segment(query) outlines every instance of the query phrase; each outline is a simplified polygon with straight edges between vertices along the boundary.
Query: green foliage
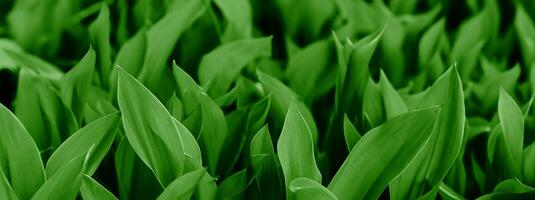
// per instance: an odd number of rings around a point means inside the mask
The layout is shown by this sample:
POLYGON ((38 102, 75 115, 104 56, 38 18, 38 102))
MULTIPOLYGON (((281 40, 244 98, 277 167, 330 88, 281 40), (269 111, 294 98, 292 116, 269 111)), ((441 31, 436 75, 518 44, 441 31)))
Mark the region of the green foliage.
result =
POLYGON ((532 108, 535 96, 535 3, 528 0, 505 1, 491 0, 271 0, 9 0, 0 4, 0 41, 0 167, 0 199, 201 199, 287 199, 291 200, 400 199, 535 199, 535 113, 532 108))

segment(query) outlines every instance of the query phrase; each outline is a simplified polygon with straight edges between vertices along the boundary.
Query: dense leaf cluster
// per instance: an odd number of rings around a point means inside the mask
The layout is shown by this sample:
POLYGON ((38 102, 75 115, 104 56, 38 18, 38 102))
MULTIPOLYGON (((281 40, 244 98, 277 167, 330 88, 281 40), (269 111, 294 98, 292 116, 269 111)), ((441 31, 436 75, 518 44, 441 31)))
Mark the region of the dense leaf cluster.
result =
POLYGON ((535 199, 535 114, 532 109, 535 87, 535 2, 528 0, 383 0, 51 0, 9 0, 0 2, 0 120, 0 199, 287 199, 291 200, 438 199, 535 199))

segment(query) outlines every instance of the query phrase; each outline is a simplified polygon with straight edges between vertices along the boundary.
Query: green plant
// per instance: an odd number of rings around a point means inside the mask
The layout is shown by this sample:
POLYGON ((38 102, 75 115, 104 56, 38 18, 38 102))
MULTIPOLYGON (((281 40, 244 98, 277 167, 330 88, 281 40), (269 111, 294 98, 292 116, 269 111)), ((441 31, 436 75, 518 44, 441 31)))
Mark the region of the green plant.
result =
POLYGON ((291 200, 328 199, 352 200, 369 199, 535 199, 535 116, 532 110, 535 86, 535 4, 527 0, 505 1, 489 0, 445 1, 429 0, 144 0, 129 1, 124 0, 14 0, 0 2, 0 34, 0 103, 0 199, 287 199, 291 200))

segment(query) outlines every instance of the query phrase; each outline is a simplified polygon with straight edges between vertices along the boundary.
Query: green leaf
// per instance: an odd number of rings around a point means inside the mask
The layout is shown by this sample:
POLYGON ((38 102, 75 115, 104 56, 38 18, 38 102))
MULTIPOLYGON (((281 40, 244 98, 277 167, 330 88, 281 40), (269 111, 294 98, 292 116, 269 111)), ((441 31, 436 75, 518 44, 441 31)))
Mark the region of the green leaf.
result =
POLYGON ((442 19, 438 21, 425 32, 421 39, 419 43, 418 54, 418 64, 421 70, 427 68, 430 61, 440 51, 440 47, 442 36, 445 30, 445 21, 446 20, 442 19))
POLYGON ((170 81, 172 78, 168 72, 167 63, 169 56, 171 55, 176 43, 184 31, 190 27, 204 12, 209 1, 197 0, 181 0, 177 1, 174 1, 165 15, 147 31, 147 37, 145 57, 139 76, 139 80, 145 84, 152 91, 165 94, 162 87, 169 87, 169 83, 159 84, 163 81, 170 81))
POLYGON ((319 97, 324 95, 334 86, 336 77, 336 69, 331 67, 330 67, 335 56, 334 54, 333 41, 325 39, 313 43, 300 50, 289 58, 287 68, 285 72, 290 87, 308 102, 310 102, 319 97))
POLYGON ((95 51, 90 47, 88 51, 78 64, 63 76, 60 82, 61 94, 61 98, 68 107, 73 110, 76 116, 81 116, 86 98, 88 94, 88 91, 90 88, 95 66, 96 58, 95 51))
POLYGON ((476 66, 476 62, 483 46, 497 35, 499 31, 499 24, 500 20, 499 12, 497 9, 495 0, 486 1, 484 9, 476 15, 462 23, 458 31, 457 36, 452 48, 450 58, 450 64, 458 63, 459 67, 460 75, 463 78, 469 78, 476 66))
POLYGON ((252 36, 253 26, 253 16, 251 3, 247 0, 236 0, 232 1, 218 0, 214 0, 214 2, 219 8, 227 21, 227 25, 221 37, 221 39, 224 43, 236 40, 242 38, 249 38, 252 36))
POLYGON ((214 174, 215 175, 218 168, 218 162, 221 156, 224 143, 228 135, 228 129, 224 114, 220 107, 205 93, 201 91, 201 89, 188 74, 175 64, 173 68, 173 72, 178 90, 178 94, 182 97, 182 101, 184 105, 186 115, 186 119, 182 123, 191 131, 194 136, 198 138, 200 148, 203 150, 203 157, 207 164, 209 173, 214 174))
POLYGON ((532 143, 531 145, 527 147, 524 151, 523 160, 523 176, 526 183, 526 184, 530 185, 535 186, 535 143, 532 143))
POLYGON ((294 180, 290 183, 289 189, 291 193, 292 199, 301 200, 336 200, 338 199, 334 194, 324 187, 319 183, 311 179, 302 177, 303 178, 298 178, 294 180))
POLYGON ((155 174, 162 185, 166 186, 176 178, 182 174, 184 162, 184 151, 182 142, 177 128, 171 116, 159 100, 146 88, 133 77, 123 70, 119 70, 118 75, 118 101, 122 116, 122 120, 126 135, 132 147, 139 156, 155 174), (140 107, 139 102, 143 102, 140 107))
POLYGON ((56 54, 60 46, 62 33, 64 28, 68 26, 72 15, 77 7, 78 2, 74 1, 60 1, 53 3, 45 1, 33 1, 16 1, 10 11, 6 16, 7 24, 12 35, 20 45, 34 53, 46 56, 51 56, 56 54))
POLYGON ((351 151, 353 148, 358 142, 362 136, 361 135, 356 129, 350 120, 347 116, 348 115, 344 115, 344 136, 348 150, 349 151, 351 151))
POLYGON ((53 65, 43 60, 38 57, 28 53, 24 52, 14 51, 9 49, 0 49, 2 51, 15 63, 22 69, 28 70, 37 73, 45 78, 55 80, 59 80, 63 76, 63 72, 53 65))
POLYGON ((110 12, 108 7, 106 4, 102 4, 99 14, 95 21, 89 26, 89 34, 90 40, 95 49, 97 56, 97 63, 96 68, 99 75, 100 84, 106 88, 109 86, 110 74, 112 70, 111 61, 111 56, 112 51, 110 41, 111 26, 110 17, 110 12))
POLYGON ((348 20, 348 26, 343 28, 347 29, 339 32, 345 37, 349 37, 357 33, 369 33, 374 31, 378 27, 379 21, 380 16, 378 16, 380 12, 375 8, 367 2, 363 1, 337 0, 336 0, 337 6, 340 11, 340 15, 344 18, 348 20))
POLYGON ((405 113, 409 111, 408 107, 403 100, 399 94, 391 84, 386 76, 382 70, 381 72, 381 78, 379 82, 382 92, 383 97, 383 101, 387 118, 387 120, 391 119, 401 114, 405 113))
POLYGON ((442 182, 439 185, 439 191, 440 195, 443 199, 450 200, 464 200, 465 198, 456 192, 450 187, 446 184, 442 182))
POLYGON ((215 180, 205 169, 200 163, 196 161, 192 158, 188 156, 186 156, 186 158, 185 171, 190 172, 197 170, 202 169, 204 173, 198 182, 198 186, 196 188, 192 199, 209 200, 215 199, 216 197, 217 186, 215 180))
POLYGON ((302 102, 297 100, 298 99, 298 95, 279 80, 257 69, 257 75, 259 80, 262 85, 265 94, 271 94, 271 100, 270 115, 273 115, 275 121, 273 126, 277 128, 282 127, 282 123, 288 110, 293 98, 296 102, 296 103, 310 130, 313 138, 314 144, 316 144, 318 140, 319 134, 312 114, 306 105, 302 102))
POLYGON ((267 126, 264 126, 252 139, 250 147, 250 151, 251 167, 254 173, 258 184, 262 189, 262 197, 265 199, 283 199, 284 187, 283 178, 280 170, 280 165, 275 154, 274 148, 272 142, 267 126))
MULTIPOLYGON (((4 105, 0 105, 0 127, 2 127, 2 131, 0 134, 0 159, 0 170, 3 170, 3 177, 10 177, 8 180, 13 190, 20 199, 28 199, 33 196, 33 195, 45 181, 45 175, 43 165, 39 151, 36 145, 22 124, 4 105)), ((2 188, 6 189, 5 184, 2 188)))
POLYGON ((514 27, 515 27, 521 49, 523 60, 525 65, 531 65, 535 60, 535 25, 532 18, 528 14, 524 8, 524 7, 517 3, 514 22, 514 27))
POLYGON ((46 80, 41 79, 41 82, 34 87, 37 91, 37 98, 43 119, 45 122, 42 130, 48 139, 48 147, 54 150, 61 145, 62 141, 66 139, 79 128, 78 123, 74 114, 62 100, 61 100, 59 91, 56 88, 54 83, 46 80))
POLYGON ((233 111, 225 116, 228 127, 228 134, 222 147, 221 151, 221 156, 218 161, 218 174, 225 176, 229 175, 233 170, 238 163, 238 159, 241 157, 244 146, 248 137, 247 126, 248 109, 241 108, 233 111))
POLYGON ((117 183, 120 199, 131 199, 135 198, 144 199, 154 199, 162 192, 163 188, 159 183, 153 172, 151 170, 136 154, 130 145, 125 135, 119 143, 114 155, 115 172, 117 175, 117 183))
POLYGON ((375 83, 371 78, 369 78, 364 95, 366 97, 363 101, 363 111, 364 119, 369 121, 372 128, 377 126, 381 124, 386 120, 384 102, 382 92, 379 84, 375 83))
POLYGON ((84 168, 87 158, 90 153, 83 152, 85 153, 77 156, 73 159, 63 164, 61 168, 45 182, 33 196, 32 200, 64 199, 75 199, 80 188, 84 176, 83 174, 84 168))
MULTIPOLYGON (((146 34, 147 30, 146 28, 142 28, 123 45, 120 49, 115 59, 114 65, 118 65, 122 67, 126 71, 134 76, 138 76, 141 70, 145 54, 146 45, 147 41, 146 34)), ((114 68, 113 71, 117 72, 117 68, 114 68)))
POLYGON ((438 123, 424 149, 402 174, 398 179, 391 184, 391 194, 393 199, 408 199, 416 198, 428 192, 432 188, 430 196, 434 197, 436 193, 436 188, 440 182, 446 175, 453 166, 460 152, 464 135, 465 117, 464 98, 461 80, 455 67, 452 67, 437 80, 426 94, 419 104, 421 108, 434 105, 442 105, 442 109, 438 117, 438 123), (427 180, 427 183, 422 182, 423 179, 427 180), (432 187, 426 188, 428 186, 432 187))
POLYGON ((86 169, 85 173, 91 176, 97 169, 100 163, 108 152, 115 137, 116 131, 119 124, 120 116, 117 112, 103 117, 90 123, 76 132, 65 141, 61 145, 52 155, 47 162, 46 169, 47 174, 49 177, 54 175, 65 163, 71 160, 75 157, 92 149, 91 154, 86 164, 86 169))
POLYGON ((171 115, 177 120, 179 121, 183 121, 185 117, 185 109, 183 103, 179 100, 175 93, 167 100, 166 106, 171 115))
POLYGON ((38 98, 38 94, 34 84, 40 80, 39 76, 33 72, 25 69, 21 69, 18 79, 16 96, 14 102, 13 101, 15 113, 18 118, 23 124, 37 145, 39 149, 45 149, 50 147, 48 142, 51 138, 45 132, 45 126, 44 115, 40 114, 42 113, 39 103, 36 99, 38 98))
POLYGON ((250 181, 248 181, 247 173, 247 169, 243 169, 231 175, 224 180, 223 181, 218 187, 216 199, 244 199, 244 195, 245 191, 249 185, 250 181))
POLYGON ((84 200, 117 200, 117 198, 109 191, 95 180, 89 176, 85 175, 81 185, 80 192, 84 200))
POLYGON ((295 100, 293 100, 288 110, 282 131, 277 144, 277 150, 283 171, 288 192, 290 183, 297 178, 301 177, 305 177, 315 181, 321 184, 322 176, 316 164, 314 153, 314 144, 309 126, 308 125, 296 104, 295 100))
POLYGON ((176 93, 178 97, 185 98, 184 93, 187 91, 198 91, 198 92, 202 91, 201 87, 197 84, 193 78, 185 71, 174 62, 173 63, 173 74, 177 88, 177 93, 176 93))
POLYGON ((440 107, 427 108, 427 109, 412 111, 394 118, 382 125, 373 129, 364 135, 353 149, 330 183, 328 188, 340 199, 377 199, 382 192, 392 180, 400 174, 418 154, 422 149, 431 136, 440 107))
POLYGON ((16 194, 13 190, 9 183, 9 182, 3 171, 2 166, 0 166, 0 198, 4 199, 8 199, 17 200, 19 199, 16 194))
POLYGON ((418 45, 418 66, 420 71, 420 75, 423 80, 422 86, 419 87, 423 88, 426 85, 429 79, 433 80, 439 77, 443 73, 446 68, 444 61, 441 55, 445 48, 444 46, 447 45, 447 40, 445 32, 445 19, 441 19, 429 28, 423 35, 418 45))
POLYGON ((492 63, 486 59, 482 59, 482 64, 483 76, 478 84, 474 85, 474 91, 473 91, 475 95, 481 103, 480 108, 479 108, 483 113, 487 113, 490 111, 494 112, 498 102, 499 96, 500 87, 503 87, 507 92, 511 93, 513 92, 521 74, 521 69, 520 65, 515 65, 514 67, 502 72, 500 72, 496 63, 492 63))
POLYGON ((511 96, 508 95, 506 91, 501 88, 500 91, 500 95, 498 103, 498 113, 500 124, 502 128, 506 146, 508 153, 512 156, 514 163, 515 161, 514 168, 515 174, 519 175, 522 167, 524 132, 524 122, 523 115, 519 107, 511 96))
POLYGON ((272 36, 268 37, 251 39, 246 39, 240 40, 223 45, 204 55, 200 62, 198 71, 200 84, 204 87, 208 89, 208 94, 213 97, 218 97, 227 92, 233 82, 247 64, 260 57, 267 57, 271 56, 271 50, 272 36))
POLYGON ((190 199, 194 192, 196 187, 198 187, 197 183, 199 182, 201 178, 206 172, 204 169, 199 169, 185 174, 177 178, 170 184, 165 189, 163 193, 158 196, 157 200, 164 200, 185 199, 190 199))
POLYGON ((496 185, 493 192, 500 193, 520 193, 524 192, 535 191, 535 188, 528 186, 522 183, 518 178, 513 178, 515 179, 508 179, 499 183, 500 184, 496 185))
POLYGON ((184 154, 191 157, 201 163, 202 163, 202 159, 201 150, 195 138, 188 129, 177 120, 173 118, 173 120, 177 128, 183 143, 184 150, 184 154))
POLYGON ((535 195, 535 188, 531 187, 525 185, 517 179, 509 179, 499 183, 494 189, 493 193, 487 194, 476 199, 479 200, 499 200, 504 199, 502 200, 519 199, 532 199, 535 195))
POLYGON ((335 42, 337 46, 337 53, 339 58, 338 69, 339 69, 335 92, 335 108, 336 112, 342 112, 346 113, 350 116, 355 116, 356 113, 360 113, 362 108, 363 96, 364 95, 369 76, 369 69, 368 65, 380 39, 385 29, 382 28, 360 40, 355 45, 349 44, 349 47, 343 47, 339 40, 335 37, 335 42))

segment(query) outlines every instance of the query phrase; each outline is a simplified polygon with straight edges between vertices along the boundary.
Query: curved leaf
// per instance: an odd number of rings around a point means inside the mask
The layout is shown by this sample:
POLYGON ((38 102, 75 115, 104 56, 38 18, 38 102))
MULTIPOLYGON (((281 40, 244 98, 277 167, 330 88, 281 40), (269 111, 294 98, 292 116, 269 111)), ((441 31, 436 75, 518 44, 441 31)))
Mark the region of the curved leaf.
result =
POLYGON ((0 126, 2 130, 0 133, 0 167, 6 177, 10 177, 9 181, 12 188, 19 198, 24 199, 28 199, 33 196, 33 195, 45 181, 45 175, 40 153, 36 145, 22 124, 4 105, 0 104, 0 126))
POLYGON ((337 200, 338 198, 326 188, 319 183, 313 180, 306 178, 298 178, 290 183, 290 190, 292 198, 298 200, 337 200))
POLYGON ((110 74, 112 70, 111 61, 112 52, 110 40, 111 29, 110 12, 109 8, 106 4, 102 4, 99 14, 95 21, 89 26, 89 35, 91 42, 95 49, 97 56, 97 61, 96 70, 99 75, 100 84, 106 88, 109 86, 110 74))
POLYGON ((303 116, 300 112, 296 104, 295 100, 293 100, 288 110, 283 128, 277 144, 277 153, 282 167, 287 188, 287 192, 290 183, 297 178, 301 177, 305 177, 320 183, 322 178, 319 170, 316 164, 314 153, 314 145, 310 129, 303 116))
POLYGON ((356 129, 353 125, 352 123, 347 116, 348 115, 344 115, 344 136, 348 150, 349 151, 351 151, 353 148, 355 146, 362 136, 361 135, 356 129))
POLYGON ((502 127, 505 144, 510 155, 515 163, 513 166, 515 167, 515 174, 520 175, 521 168, 522 164, 523 152, 524 130, 524 120, 522 112, 519 107, 516 103, 511 96, 509 96, 505 90, 501 87, 500 94, 498 104, 498 115, 501 127, 502 127))
POLYGON ((182 123, 190 130, 194 136, 198 138, 199 145, 203 154, 203 158, 207 163, 209 173, 215 175, 218 168, 219 160, 221 156, 224 143, 228 135, 228 128, 224 114, 220 107, 205 93, 201 89, 189 75, 179 67, 175 65, 173 68, 173 72, 178 90, 185 108, 186 118, 182 123))
POLYGON ((409 111, 408 107, 399 94, 391 84, 386 76, 382 70, 380 73, 380 78, 381 78, 379 82, 382 92, 383 97, 383 101, 387 118, 387 120, 409 111))
POLYGON ((204 169, 200 169, 187 173, 177 178, 172 182, 165 189, 163 193, 158 196, 157 200, 163 200, 186 199, 190 199, 194 192, 197 185, 201 178, 206 172, 204 169))
POLYGON ((248 180, 247 173, 247 169, 243 169, 229 176, 219 184, 217 191, 217 194, 216 199, 244 199, 244 193, 245 193, 248 186, 250 185, 251 181, 248 180))
POLYGON ((522 174, 526 183, 526 184, 530 185, 535 186, 535 143, 532 143, 531 145, 527 147, 524 151, 523 160, 523 174, 522 174))
POLYGON ((82 183, 85 162, 87 158, 89 153, 84 153, 80 155, 67 162, 53 175, 45 182, 33 196, 32 200, 38 200, 61 199, 75 199, 78 192, 82 183))
POLYGON ((184 153, 188 156, 192 157, 193 158, 201 163, 202 162, 201 151, 201 150, 195 138, 188 129, 177 120, 173 118, 173 120, 180 134, 184 148, 184 153))
POLYGON ((236 41, 223 45, 204 55, 200 62, 198 71, 200 84, 208 89, 208 93, 213 97, 218 97, 226 93, 232 83, 240 73, 245 66, 256 58, 271 56, 271 48, 272 36, 268 37, 251 39, 245 39, 236 41))
POLYGON ((400 174, 418 154, 422 150, 432 133, 439 110, 439 106, 426 109, 408 112, 392 119, 380 126, 371 130, 363 136, 352 150, 344 163, 340 168, 330 183, 328 188, 339 198, 343 200, 348 199, 358 200, 361 199, 377 199, 382 192, 392 180, 400 174))
POLYGON ((118 102, 122 115, 122 120, 126 135, 132 147, 139 156, 156 175, 160 183, 164 186, 168 185, 174 179, 182 174, 184 165, 184 151, 182 142, 177 128, 171 116, 162 104, 152 93, 133 77, 123 70, 119 70, 118 75, 118 102), (137 102, 144 102, 141 105, 137 102))
POLYGON ((433 130, 430 140, 425 146, 423 153, 419 155, 391 186, 391 197, 394 199, 412 199, 429 192, 429 188, 425 189, 428 186, 434 188, 431 196, 436 195, 436 188, 440 182, 446 175, 455 162, 461 149, 464 134, 465 116, 464 97, 460 78, 455 67, 452 67, 437 80, 426 94, 419 104, 420 107, 435 105, 442 105, 442 110, 438 116, 438 120, 437 128, 433 130))
POLYGON ((325 40, 320 40, 309 45, 303 49, 297 52, 289 58, 285 75, 287 78, 289 85, 295 92, 303 96, 305 101, 309 102, 325 94, 334 86, 336 77, 336 69, 331 67, 332 62, 335 56, 333 52, 333 44, 332 40, 323 39, 325 40))
POLYGON ((116 131, 119 124, 120 115, 117 113, 113 113, 96 120, 90 123, 76 132, 65 141, 61 145, 52 155, 47 162, 46 167, 47 176, 52 176, 67 162, 71 160, 75 157, 92 149, 89 159, 86 164, 87 174, 92 175, 97 169, 100 163, 107 153, 110 148, 115 137, 116 131))
POLYGON ((15 193, 10 185, 8 180, 3 171, 2 167, 0 165, 0 198, 3 199, 18 200, 17 194, 15 193))
POLYGON ((84 101, 88 93, 89 88, 90 88, 95 66, 96 58, 95 51, 90 47, 88 51, 78 64, 63 76, 60 82, 61 93, 61 97, 64 102, 68 107, 72 109, 74 113, 80 116, 84 105, 84 101))
POLYGON ((147 39, 145 57, 141 71, 138 78, 152 91, 160 92, 162 86, 166 86, 169 84, 160 84, 161 82, 171 78, 167 72, 167 62, 178 40, 184 31, 190 27, 205 11, 207 5, 207 1, 199 0, 182 0, 178 1, 174 1, 165 15, 147 31, 147 39))
POLYGON ((314 144, 316 144, 318 140, 319 134, 312 114, 308 108, 303 102, 296 100, 298 97, 298 95, 279 80, 257 69, 257 75, 260 82, 264 90, 265 94, 271 93, 271 98, 270 115, 272 114, 275 119, 274 126, 277 127, 282 127, 281 123, 285 117, 285 116, 292 101, 292 98, 294 98, 299 109, 309 127, 313 138, 314 144))
POLYGON ((522 7, 519 3, 516 7, 514 22, 514 26, 516 30, 518 37, 524 62, 524 64, 528 65, 532 64, 535 60, 535 24, 526 11, 523 6, 522 7))
POLYGON ((284 184, 282 175, 280 171, 280 165, 275 154, 274 148, 272 142, 267 126, 264 126, 252 139, 251 143, 250 150, 251 167, 255 175, 255 178, 262 189, 262 196, 266 199, 279 199, 283 198, 284 184))

